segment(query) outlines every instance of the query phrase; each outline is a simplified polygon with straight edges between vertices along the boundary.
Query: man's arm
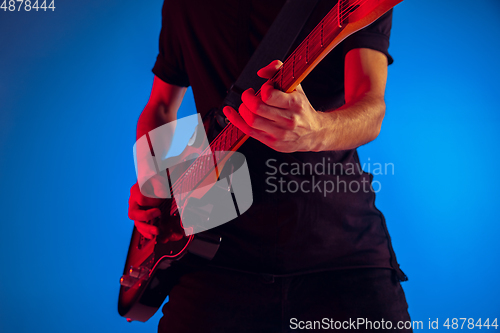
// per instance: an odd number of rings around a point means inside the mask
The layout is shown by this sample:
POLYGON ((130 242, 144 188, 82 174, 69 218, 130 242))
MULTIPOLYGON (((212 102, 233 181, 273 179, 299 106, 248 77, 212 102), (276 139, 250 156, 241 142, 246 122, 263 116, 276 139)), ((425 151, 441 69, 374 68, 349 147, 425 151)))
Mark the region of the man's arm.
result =
MULTIPOLYGON (((242 95, 243 103, 240 107, 239 114, 233 109, 229 107, 224 108, 224 113, 232 123, 244 132, 276 150, 283 152, 306 151, 343 150, 357 147, 375 139, 379 134, 385 111, 384 95, 387 76, 387 58, 383 53, 370 49, 354 49, 347 53, 345 61, 345 105, 338 109, 325 112, 317 112, 310 104, 300 85, 291 93, 285 93, 275 89, 269 84, 264 84, 261 89, 261 96, 257 97, 252 89, 246 90, 242 95)), ((275 61, 257 73, 262 77, 268 78, 272 77, 282 63, 275 61)))
POLYGON ((149 100, 139 118, 137 126, 137 139, 138 139, 150 131, 166 123, 173 121, 177 119, 177 113, 187 88, 169 84, 164 82, 155 75, 152 89, 149 100))
MULTIPOLYGON (((177 112, 182 101, 187 88, 169 84, 164 82, 155 76, 152 89, 149 100, 139 118, 137 126, 137 140, 152 130, 166 123, 173 121, 177 119, 177 112)), ((129 201, 129 218, 133 220, 138 231, 147 238, 151 238, 155 235, 158 235, 158 229, 154 226, 144 223, 160 215, 161 211, 157 208, 164 199, 148 198, 141 194, 138 184, 137 183, 132 186, 129 201)), ((153 187, 163 188, 162 184, 153 184, 158 179, 152 178, 151 180, 153 187)), ((137 152, 138 158, 142 153, 147 154, 150 152, 137 152)))

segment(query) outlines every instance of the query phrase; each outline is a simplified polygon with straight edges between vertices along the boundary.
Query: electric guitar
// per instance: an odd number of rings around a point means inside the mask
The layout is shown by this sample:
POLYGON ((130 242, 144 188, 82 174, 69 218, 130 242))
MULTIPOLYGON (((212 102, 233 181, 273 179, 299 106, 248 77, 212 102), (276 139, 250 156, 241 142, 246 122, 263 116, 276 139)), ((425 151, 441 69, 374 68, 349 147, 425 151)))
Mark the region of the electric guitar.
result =
MULTIPOLYGON (((213 259, 218 249, 221 238, 208 232, 188 233, 184 231, 180 217, 183 209, 190 200, 200 200, 206 192, 192 191, 179 198, 166 200, 161 207, 162 215, 148 223, 156 225, 167 234, 151 240, 144 238, 134 227, 123 274, 120 280, 121 285, 119 293, 118 310, 120 315, 130 320, 147 321, 160 307, 183 272, 177 263, 184 262, 197 262, 213 259)), ((372 23, 402 0, 340 0, 333 8, 284 62, 276 74, 269 80, 276 88, 291 93, 325 56, 345 38, 372 23)), ((187 170, 196 169, 197 173, 184 172, 170 188, 171 192, 182 183, 192 184, 194 188, 207 188, 206 184, 215 184, 229 159, 249 137, 229 122, 210 143, 210 151, 217 155, 217 165, 207 168, 206 155, 195 159, 187 170)))

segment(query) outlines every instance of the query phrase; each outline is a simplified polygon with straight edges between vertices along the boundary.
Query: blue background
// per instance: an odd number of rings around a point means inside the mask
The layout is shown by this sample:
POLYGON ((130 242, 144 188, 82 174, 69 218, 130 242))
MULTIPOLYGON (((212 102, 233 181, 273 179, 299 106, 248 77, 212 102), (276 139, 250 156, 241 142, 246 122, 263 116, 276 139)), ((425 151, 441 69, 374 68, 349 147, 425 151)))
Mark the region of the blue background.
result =
MULTIPOLYGON (((0 332, 154 332, 159 315, 146 323, 127 323, 116 311, 117 294, 132 225, 127 216, 127 199, 135 175, 132 157, 136 121, 148 99, 153 77, 150 70, 155 60, 160 23, 161 1, 56 1, 56 11, 0 12, 0 236, 0 332)), ((377 140, 360 149, 363 162, 394 164, 394 174, 375 177, 382 185, 376 204, 385 213, 399 261, 410 279, 404 285, 413 320, 421 320, 427 328, 429 318, 443 322, 447 317, 487 318, 500 317, 500 286, 498 282, 500 254, 498 203, 499 126, 500 116, 498 103, 500 4, 497 0, 469 1, 407 1, 398 6, 395 12, 390 50, 396 61, 390 66, 387 90, 387 110, 382 132, 377 140)), ((193 113, 194 107, 190 95, 183 104, 180 116, 193 113)))

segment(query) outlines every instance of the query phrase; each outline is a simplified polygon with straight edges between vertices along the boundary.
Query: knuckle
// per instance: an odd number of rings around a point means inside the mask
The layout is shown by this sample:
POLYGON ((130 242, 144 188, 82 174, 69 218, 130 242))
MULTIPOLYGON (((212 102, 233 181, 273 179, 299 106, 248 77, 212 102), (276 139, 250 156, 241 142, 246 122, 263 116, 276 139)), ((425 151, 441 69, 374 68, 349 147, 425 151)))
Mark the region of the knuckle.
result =
POLYGON ((260 100, 255 104, 254 113, 258 114, 263 112, 265 108, 265 102, 262 100, 260 100))
POLYGON ((139 221, 134 221, 134 224, 138 231, 143 235, 145 235, 145 234, 147 230, 147 229, 144 223, 139 221))
POLYGON ((259 125, 259 121, 258 117, 254 116, 256 115, 251 114, 250 116, 249 114, 248 120, 247 122, 250 127, 255 127, 259 125))
POLYGON ((299 103, 297 97, 293 94, 292 93, 289 97, 289 104, 291 107, 295 107, 298 106, 299 103))
POLYGON ((273 145, 282 140, 282 135, 280 134, 273 136, 267 136, 268 141, 272 144, 273 144, 273 145))
POLYGON ((255 127, 256 120, 255 117, 249 115, 247 119, 246 118, 247 124, 251 127, 255 127))
POLYGON ((257 138, 257 133, 259 133, 255 130, 251 129, 252 130, 249 130, 247 134, 250 136, 255 138, 256 136, 257 138))
POLYGON ((273 93, 274 87, 270 84, 267 83, 263 85, 261 91, 261 98, 264 103, 268 102, 271 100, 273 93))
POLYGON ((249 109, 249 105, 247 103, 243 103, 239 106, 238 111, 239 115, 242 116, 246 113, 247 113, 249 109))
POLYGON ((262 89, 261 92, 261 98, 264 103, 267 103, 269 101, 270 91, 269 93, 268 89, 262 89))

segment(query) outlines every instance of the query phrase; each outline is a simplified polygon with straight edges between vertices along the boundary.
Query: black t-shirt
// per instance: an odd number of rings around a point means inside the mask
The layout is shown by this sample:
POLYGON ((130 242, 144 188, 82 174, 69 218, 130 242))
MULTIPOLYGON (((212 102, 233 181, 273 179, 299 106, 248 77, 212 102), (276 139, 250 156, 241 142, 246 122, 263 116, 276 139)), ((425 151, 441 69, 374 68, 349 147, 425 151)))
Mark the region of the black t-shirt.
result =
MULTIPOLYGON (((253 203, 249 210, 236 219, 214 229, 224 237, 221 246, 212 263, 216 265, 257 272, 276 274, 286 274, 312 271, 369 267, 394 268, 404 278, 395 259, 383 215, 374 207, 375 195, 369 188, 373 176, 362 171, 356 150, 313 152, 279 153, 251 138, 238 150, 246 156, 252 181, 253 203), (325 193, 325 185, 329 190, 333 186, 333 192, 325 193)), ((236 79, 272 23, 285 1, 250 0, 165 0, 162 12, 162 28, 160 36, 160 51, 152 73, 169 84, 192 87, 197 109, 202 116, 212 108, 220 106, 229 88, 236 79)), ((355 48, 371 48, 386 54, 390 64, 392 59, 388 52, 392 15, 390 11, 370 26, 350 36, 329 54, 301 84, 314 108, 319 111, 331 110, 344 104, 344 58, 348 51, 355 48)), ((321 1, 309 19, 296 44, 306 36, 334 5, 337 1, 321 1)))

